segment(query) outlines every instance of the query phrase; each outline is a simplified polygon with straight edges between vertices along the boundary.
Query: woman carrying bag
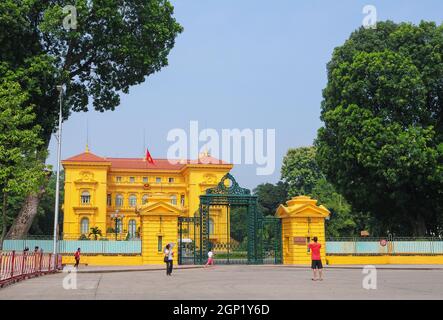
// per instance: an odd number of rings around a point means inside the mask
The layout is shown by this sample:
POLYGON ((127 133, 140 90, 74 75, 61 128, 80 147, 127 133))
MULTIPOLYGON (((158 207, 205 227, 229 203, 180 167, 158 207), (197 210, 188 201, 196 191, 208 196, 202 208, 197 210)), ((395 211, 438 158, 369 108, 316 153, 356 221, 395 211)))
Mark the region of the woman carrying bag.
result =
POLYGON ((166 264, 166 272, 167 276, 172 276, 173 266, 173 259, 174 255, 173 248, 172 244, 168 244, 165 249, 164 252, 164 261, 166 264))

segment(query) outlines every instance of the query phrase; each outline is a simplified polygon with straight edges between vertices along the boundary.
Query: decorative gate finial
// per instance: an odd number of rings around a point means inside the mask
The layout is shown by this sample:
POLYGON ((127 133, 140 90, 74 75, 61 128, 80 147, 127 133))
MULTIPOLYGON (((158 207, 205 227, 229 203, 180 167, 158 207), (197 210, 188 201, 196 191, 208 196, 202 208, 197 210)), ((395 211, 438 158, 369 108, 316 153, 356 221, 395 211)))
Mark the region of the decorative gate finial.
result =
POLYGON ((250 190, 245 188, 241 188, 233 176, 229 173, 228 172, 221 180, 217 187, 208 189, 206 192, 207 195, 250 195, 251 191, 250 190))

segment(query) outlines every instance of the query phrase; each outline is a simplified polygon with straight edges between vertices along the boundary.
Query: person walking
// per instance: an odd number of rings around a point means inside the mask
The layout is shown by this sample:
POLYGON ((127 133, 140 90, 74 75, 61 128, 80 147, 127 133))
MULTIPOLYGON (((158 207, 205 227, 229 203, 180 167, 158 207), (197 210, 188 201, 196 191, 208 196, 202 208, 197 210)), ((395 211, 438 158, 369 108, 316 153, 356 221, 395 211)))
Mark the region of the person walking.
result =
POLYGON ((173 246, 172 244, 168 244, 165 249, 164 252, 164 261, 166 264, 166 272, 167 276, 172 276, 173 266, 173 261, 174 257, 173 246))
POLYGON ((81 250, 82 249, 78 248, 74 255, 74 256, 76 262, 74 266, 74 267, 78 269, 79 264, 80 262, 81 250))
POLYGON ((311 258, 312 262, 311 266, 313 271, 313 276, 312 281, 323 281, 323 267, 321 259, 321 247, 322 247, 320 243, 318 243, 318 238, 314 236, 312 244, 311 242, 308 246, 311 252, 311 258), (317 277, 317 271, 319 275, 319 277, 317 277))
POLYGON ((208 260, 206 265, 204 266, 206 267, 213 266, 214 264, 214 254, 211 249, 208 253, 208 260))

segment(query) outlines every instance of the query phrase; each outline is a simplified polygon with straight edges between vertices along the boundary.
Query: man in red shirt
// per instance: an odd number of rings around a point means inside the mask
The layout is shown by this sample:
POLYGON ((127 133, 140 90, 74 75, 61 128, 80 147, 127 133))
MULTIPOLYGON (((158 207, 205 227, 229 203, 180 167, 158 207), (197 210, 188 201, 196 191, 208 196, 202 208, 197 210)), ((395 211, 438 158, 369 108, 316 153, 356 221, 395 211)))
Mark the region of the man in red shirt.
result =
POLYGON ((323 280, 322 276, 322 272, 323 268, 321 258, 321 251, 320 253, 321 248, 321 244, 318 243, 318 239, 319 238, 315 237, 313 239, 313 243, 310 243, 308 246, 311 252, 312 266, 314 276, 312 280, 317 282, 317 271, 318 269, 319 276, 319 280, 322 281, 323 280))
POLYGON ((82 249, 78 248, 74 255, 74 257, 76 262, 74 267, 77 268, 78 268, 80 261, 81 250, 82 249))

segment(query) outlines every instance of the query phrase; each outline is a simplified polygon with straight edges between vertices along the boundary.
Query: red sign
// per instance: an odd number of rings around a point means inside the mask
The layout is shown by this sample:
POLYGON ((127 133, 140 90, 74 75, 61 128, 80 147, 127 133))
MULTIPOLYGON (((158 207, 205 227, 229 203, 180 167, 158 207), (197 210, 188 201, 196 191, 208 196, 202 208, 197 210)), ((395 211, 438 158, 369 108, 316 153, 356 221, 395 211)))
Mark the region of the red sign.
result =
POLYGON ((306 238, 304 237, 294 237, 293 239, 293 243, 296 245, 305 245, 306 243, 306 238))
POLYGON ((388 241, 384 239, 380 241, 380 244, 382 247, 386 247, 388 243, 388 241))

